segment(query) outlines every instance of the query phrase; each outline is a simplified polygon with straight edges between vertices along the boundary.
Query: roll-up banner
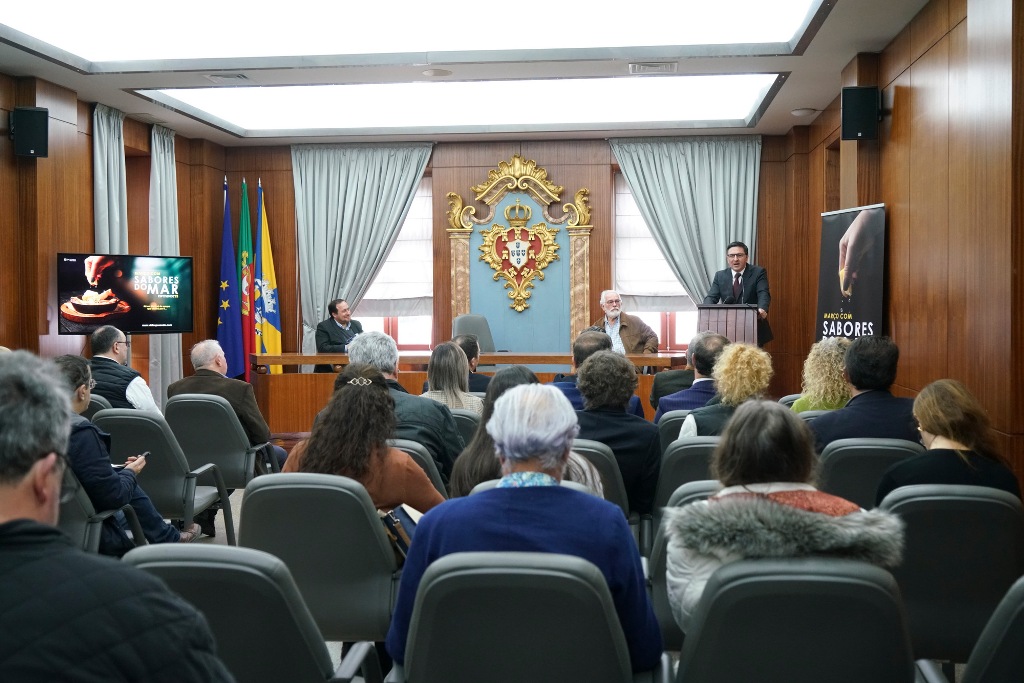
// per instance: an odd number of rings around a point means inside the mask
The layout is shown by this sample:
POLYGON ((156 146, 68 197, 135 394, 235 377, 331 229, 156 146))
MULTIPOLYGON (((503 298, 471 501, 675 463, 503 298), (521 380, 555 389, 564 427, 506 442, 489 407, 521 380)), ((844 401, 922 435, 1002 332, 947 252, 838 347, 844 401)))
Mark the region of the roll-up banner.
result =
POLYGON ((883 312, 885 245, 885 218, 884 203, 821 214, 822 228, 816 325, 816 341, 826 338, 844 336, 852 339, 864 335, 883 334, 883 312))

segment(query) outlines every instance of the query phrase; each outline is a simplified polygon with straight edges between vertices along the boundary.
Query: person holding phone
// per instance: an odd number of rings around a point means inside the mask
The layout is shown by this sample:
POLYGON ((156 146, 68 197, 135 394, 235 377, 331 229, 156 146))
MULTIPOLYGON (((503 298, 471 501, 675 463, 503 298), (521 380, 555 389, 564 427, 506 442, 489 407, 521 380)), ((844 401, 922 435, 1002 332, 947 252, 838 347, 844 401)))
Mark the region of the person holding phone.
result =
MULTIPOLYGON (((67 455, 70 467, 97 510, 117 509, 129 503, 135 511, 148 543, 191 542, 201 536, 200 526, 194 522, 181 531, 172 524, 165 522, 137 481, 137 475, 145 467, 148 453, 127 458, 119 470, 114 468, 109 457, 109 436, 80 414, 88 407, 94 382, 88 361, 81 356, 66 355, 53 359, 71 393, 71 431, 67 455)), ((120 557, 135 545, 127 533, 128 524, 121 512, 105 520, 102 526, 99 549, 102 554, 120 557)))

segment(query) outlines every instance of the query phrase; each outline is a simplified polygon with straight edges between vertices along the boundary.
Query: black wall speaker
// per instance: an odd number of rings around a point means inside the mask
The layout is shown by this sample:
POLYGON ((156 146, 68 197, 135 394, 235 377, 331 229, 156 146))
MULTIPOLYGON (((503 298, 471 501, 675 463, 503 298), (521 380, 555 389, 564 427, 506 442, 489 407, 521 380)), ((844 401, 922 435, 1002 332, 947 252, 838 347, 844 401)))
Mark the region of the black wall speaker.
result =
POLYGON ((36 107, 16 107, 10 115, 10 136, 14 143, 15 156, 48 157, 48 109, 36 107))
POLYGON ((842 113, 841 126, 841 140, 874 140, 878 138, 878 125, 880 117, 880 95, 879 90, 876 86, 842 87, 841 108, 842 113))

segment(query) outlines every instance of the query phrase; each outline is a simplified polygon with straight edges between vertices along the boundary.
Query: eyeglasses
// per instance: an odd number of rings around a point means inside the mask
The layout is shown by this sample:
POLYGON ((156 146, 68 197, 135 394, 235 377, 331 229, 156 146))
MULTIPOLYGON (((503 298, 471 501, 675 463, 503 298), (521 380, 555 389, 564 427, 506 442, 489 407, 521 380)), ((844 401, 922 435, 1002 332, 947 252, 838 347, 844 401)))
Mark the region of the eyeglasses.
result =
POLYGON ((95 388, 96 384, 97 384, 95 379, 90 378, 90 379, 87 385, 88 389, 91 390, 95 388))
POLYGON ((619 304, 621 303, 621 299, 609 299, 604 301, 605 304, 619 304))
POLYGON ((119 343, 129 347, 131 346, 131 342, 127 340, 123 340, 121 341, 115 342, 115 345, 119 343))
POLYGON ((732 259, 737 259, 742 258, 747 256, 747 254, 741 253, 733 253, 731 254, 727 254, 727 258, 732 259))

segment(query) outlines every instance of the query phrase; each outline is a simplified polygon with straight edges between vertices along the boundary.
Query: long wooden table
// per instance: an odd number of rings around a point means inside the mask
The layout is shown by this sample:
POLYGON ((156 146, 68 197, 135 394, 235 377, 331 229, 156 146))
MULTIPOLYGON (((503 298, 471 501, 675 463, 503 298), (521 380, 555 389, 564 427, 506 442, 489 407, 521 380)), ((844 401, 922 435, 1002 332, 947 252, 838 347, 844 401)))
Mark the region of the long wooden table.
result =
MULTIPOLYGON (((305 373, 300 371, 302 365, 331 364, 338 369, 349 362, 346 354, 310 354, 286 353, 282 354, 250 354, 250 362, 254 370, 251 380, 259 407, 273 433, 302 432, 310 430, 315 416, 326 404, 333 390, 336 373, 305 373), (270 375, 269 366, 282 366, 283 372, 270 375)), ((492 352, 481 354, 481 365, 540 365, 571 366, 573 356, 567 352, 492 352)), ((398 380, 411 394, 420 395, 426 376, 425 369, 430 357, 428 352, 399 352, 399 369, 398 380)), ((659 353, 655 354, 631 354, 626 357, 638 367, 653 367, 660 370, 685 366, 685 354, 659 353)), ((637 391, 649 420, 655 412, 648 403, 654 375, 640 374, 637 391)), ((537 372, 542 382, 550 381, 554 373, 537 372)))

